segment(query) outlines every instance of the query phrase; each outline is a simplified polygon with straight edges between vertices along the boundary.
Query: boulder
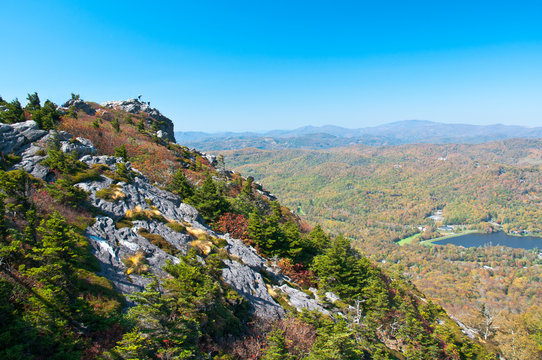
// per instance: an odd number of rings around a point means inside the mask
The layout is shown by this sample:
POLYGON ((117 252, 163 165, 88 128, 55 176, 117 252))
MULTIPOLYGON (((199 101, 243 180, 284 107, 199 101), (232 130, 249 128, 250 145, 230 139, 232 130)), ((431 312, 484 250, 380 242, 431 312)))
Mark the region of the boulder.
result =
POLYGON ((251 268, 257 271, 261 271, 265 266, 266 261, 263 257, 259 256, 254 248, 246 245, 241 240, 230 238, 232 237, 227 234, 220 237, 224 238, 228 244, 226 247, 227 252, 235 257, 239 258, 242 262, 251 268))
POLYGON ((83 138, 79 137, 72 141, 68 141, 62 142, 61 146, 61 150, 66 153, 70 153, 75 152, 78 158, 87 155, 94 155, 97 153, 97 149, 94 146, 90 140, 83 138))
POLYGON ((279 290, 283 293, 289 297, 289 301, 290 305, 294 307, 299 311, 303 309, 311 310, 315 310, 327 315, 330 315, 330 312, 322 307, 318 301, 302 291, 291 287, 285 284, 274 288, 279 290))
POLYGON ((79 99, 73 100, 75 99, 71 99, 66 102, 63 105, 64 108, 68 108, 72 106, 77 110, 81 110, 86 113, 90 115, 94 115, 96 112, 90 105, 83 101, 83 100, 79 99))
POLYGON ((260 273, 256 272, 249 267, 236 261, 228 260, 224 260, 225 267, 222 271, 222 276, 225 282, 231 286, 250 302, 253 314, 259 317, 269 319, 276 319, 284 316, 286 311, 272 298, 268 291, 265 283, 260 273))
POLYGON ((31 143, 43 138, 47 133, 45 130, 40 130, 37 123, 30 119, 29 121, 12 124, 0 124, 0 153, 19 155, 31 145, 31 143))

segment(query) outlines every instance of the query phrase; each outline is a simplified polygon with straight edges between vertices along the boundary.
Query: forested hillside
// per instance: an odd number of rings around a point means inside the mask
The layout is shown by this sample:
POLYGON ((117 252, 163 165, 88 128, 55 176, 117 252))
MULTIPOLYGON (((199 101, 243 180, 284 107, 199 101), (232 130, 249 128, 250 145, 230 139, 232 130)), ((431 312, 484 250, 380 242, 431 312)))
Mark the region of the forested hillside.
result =
POLYGON ((48 100, 43 106, 37 94, 29 94, 25 108, 16 99, 8 103, 0 98, 1 169, 0 174, 0 321, 0 357, 4 359, 285 359, 496 359, 497 353, 507 354, 508 348, 485 345, 474 332, 462 328, 399 272, 382 270, 352 247, 349 240, 341 235, 330 236, 318 226, 311 227, 251 179, 227 170, 223 158, 214 158, 172 142, 170 120, 138 100, 101 104, 82 101, 77 94, 60 108, 48 100))
POLYGON ((260 181, 282 201, 311 222, 322 224, 323 228, 334 233, 346 233, 358 249, 385 268, 400 272, 411 279, 423 291, 457 317, 496 342, 508 341, 507 335, 498 333, 513 321, 517 334, 533 332, 532 323, 539 321, 542 295, 542 271, 538 252, 506 248, 459 249, 453 245, 432 247, 417 245, 416 241, 439 236, 441 225, 453 225, 460 229, 491 231, 502 229, 506 232, 540 234, 542 226, 542 173, 542 142, 538 140, 508 140, 478 145, 412 145, 392 147, 372 147, 358 146, 326 151, 303 151, 299 150, 269 151, 250 149, 224 153, 228 165, 260 181), (397 246, 396 240, 418 234, 413 245, 397 246), (441 209, 443 219, 435 221, 427 217, 441 209))

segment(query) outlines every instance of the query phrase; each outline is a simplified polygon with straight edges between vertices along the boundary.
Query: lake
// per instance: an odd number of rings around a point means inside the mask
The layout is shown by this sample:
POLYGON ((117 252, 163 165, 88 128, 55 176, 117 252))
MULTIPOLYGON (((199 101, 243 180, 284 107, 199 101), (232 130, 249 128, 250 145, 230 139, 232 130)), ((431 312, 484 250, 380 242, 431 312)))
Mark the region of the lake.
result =
POLYGON ((502 232, 497 232, 488 234, 480 233, 472 233, 458 236, 433 242, 433 244, 440 245, 451 244, 459 246, 468 247, 493 246, 505 246, 513 248, 532 249, 539 248, 537 249, 542 249, 542 237, 524 236, 512 236, 502 232))

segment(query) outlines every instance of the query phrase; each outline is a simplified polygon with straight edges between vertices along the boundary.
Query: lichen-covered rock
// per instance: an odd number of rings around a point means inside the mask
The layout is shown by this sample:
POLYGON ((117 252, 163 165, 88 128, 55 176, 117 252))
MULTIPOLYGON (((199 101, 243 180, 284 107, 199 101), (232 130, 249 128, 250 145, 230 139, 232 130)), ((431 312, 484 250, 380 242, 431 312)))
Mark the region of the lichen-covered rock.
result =
POLYGON ((130 113, 137 114, 141 112, 145 113, 151 117, 157 122, 159 130, 163 131, 163 137, 174 143, 175 141, 173 123, 170 119, 161 114, 157 109, 153 108, 147 103, 142 102, 137 99, 128 99, 130 100, 118 101, 112 101, 106 102, 101 104, 101 106, 114 109, 119 109, 130 113))
POLYGON ((289 301, 290 305, 294 307, 299 311, 303 310, 301 309, 315 310, 328 315, 330 314, 328 310, 324 309, 317 300, 313 298, 304 292, 284 284, 281 286, 276 288, 289 297, 289 301))
MULTIPOLYGON (((123 262, 140 252, 144 254, 147 271, 142 271, 142 273, 151 272, 161 277, 166 276, 162 269, 168 260, 177 263, 178 259, 159 248, 158 246, 151 244, 149 240, 138 234, 137 230, 142 227, 151 227, 146 222, 136 222, 133 227, 128 227, 117 229, 114 220, 108 217, 101 216, 96 218, 96 222, 86 230, 86 235, 92 247, 94 254, 100 262, 102 275, 111 280, 119 291, 125 294, 129 294, 135 291, 141 291, 148 284, 149 280, 135 271, 128 275, 129 267, 123 262)), ((172 235, 167 230, 161 229, 164 234, 172 235)), ((177 240, 180 245, 179 236, 177 240)))
POLYGON ((37 123, 30 119, 29 121, 12 124, 0 124, 0 153, 5 154, 10 154, 19 155, 24 151, 31 146, 31 144, 47 135, 47 131, 40 130, 37 123))
POLYGON ((248 266, 232 260, 224 260, 226 266, 223 270, 222 274, 224 281, 238 291, 244 297, 249 301, 252 306, 254 315, 262 318, 275 319, 284 316, 285 312, 283 308, 272 298, 268 291, 265 283, 260 273, 256 272, 248 266))
POLYGON ((46 179, 50 172, 48 168, 40 164, 46 157, 43 152, 43 147, 36 145, 36 143, 32 143, 31 146, 21 153, 21 161, 17 164, 14 165, 14 169, 22 169, 37 178, 46 179))
POLYGON ((254 248, 246 245, 240 240, 231 238, 232 237, 226 234, 222 237, 227 241, 226 251, 233 256, 238 258, 245 264, 251 268, 257 271, 261 271, 265 266, 266 261, 263 257, 259 256, 254 248))
POLYGON ((71 141, 66 141, 61 144, 61 150, 66 153, 70 153, 75 152, 78 158, 87 155, 94 155, 97 153, 97 149, 94 146, 90 140, 83 138, 79 137, 71 141))

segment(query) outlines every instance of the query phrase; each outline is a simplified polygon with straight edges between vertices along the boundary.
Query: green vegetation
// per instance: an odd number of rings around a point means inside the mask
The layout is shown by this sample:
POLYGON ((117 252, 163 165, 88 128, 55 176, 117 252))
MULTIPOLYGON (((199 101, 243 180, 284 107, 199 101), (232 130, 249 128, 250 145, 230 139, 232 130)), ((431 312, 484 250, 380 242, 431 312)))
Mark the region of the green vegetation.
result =
MULTIPOLYGON (((136 175, 124 163, 118 164, 114 173, 105 167, 86 168, 72 156, 58 153, 58 147, 51 146, 44 164, 54 170, 53 184, 30 178, 24 171, 0 172, 0 259, 0 319, 6 320, 0 339, 3 358, 165 359, 312 359, 495 359, 490 350, 465 337, 440 306, 427 299, 404 277, 405 269, 382 270, 352 246, 348 237, 328 235, 320 226, 311 227, 288 209, 264 195, 258 183, 216 169, 202 156, 178 145, 155 139, 145 130, 147 118, 140 114, 131 115, 129 124, 125 113, 115 110, 103 115, 104 122, 123 119, 121 132, 105 126, 95 127, 96 116, 73 109, 55 125, 78 136, 91 138, 100 154, 129 156, 131 162, 150 179, 175 192, 198 209, 209 225, 219 232, 228 232, 256 247, 261 255, 270 256, 269 265, 280 268, 292 281, 288 283, 315 298, 309 287, 315 287, 321 300, 329 290, 342 298, 326 305, 333 317, 316 312, 291 312, 287 318, 268 324, 251 317, 247 300, 223 282, 221 275, 226 261, 237 260, 224 249, 226 242, 188 224, 170 221, 149 201, 128 211, 116 224, 118 228, 133 227, 136 220, 158 221, 191 237, 194 248, 183 255, 163 237, 139 226, 138 234, 180 261, 164 266, 165 278, 155 278, 148 252, 139 251, 122 256, 129 280, 148 275, 150 282, 145 290, 129 297, 133 306, 122 312, 124 304, 109 282, 95 274, 99 269, 82 234, 92 220, 92 210, 84 194, 72 189, 75 183, 106 175, 117 181, 131 181, 136 175)), ((522 344, 536 344, 541 322, 536 316, 515 319, 512 329, 520 328, 522 344)), ((268 273, 265 277, 268 288, 287 309, 293 309, 286 295, 272 289, 277 280, 268 273)), ((103 189, 98 196, 115 202, 119 184, 103 189)), ((492 338, 510 339, 510 332, 492 329, 492 338)), ((37 95, 28 99, 33 109, 37 104, 37 95)), ((501 352, 514 351, 503 346, 501 352)))
POLYGON ((160 284, 156 279, 151 282, 145 291, 135 294, 130 298, 139 305, 130 309, 127 315, 131 330, 123 335, 123 339, 105 357, 112 359, 145 359, 164 358, 187 359, 203 359, 203 354, 198 346, 203 343, 217 340, 228 334, 232 335, 239 334, 241 330, 241 320, 246 318, 247 305, 238 295, 234 295, 220 281, 219 264, 220 260, 212 257, 207 258, 207 264, 203 265, 197 260, 196 254, 193 249, 185 256, 180 256, 178 265, 169 264, 163 268, 171 276, 160 284), (165 288, 160 292, 159 286, 165 288))
POLYGON ((123 300, 113 289, 110 281, 95 274, 99 269, 89 250, 87 241, 77 226, 68 222, 66 217, 73 213, 62 204, 64 200, 48 196, 48 189, 39 181, 31 179, 22 171, 0 172, 0 257, 2 261, 0 268, 0 318, 3 324, 0 334, 0 358, 7 359, 55 358, 82 358, 92 347, 100 347, 104 337, 111 336, 115 338, 113 330, 119 327, 123 300), (40 190, 40 197, 29 196, 40 190))

